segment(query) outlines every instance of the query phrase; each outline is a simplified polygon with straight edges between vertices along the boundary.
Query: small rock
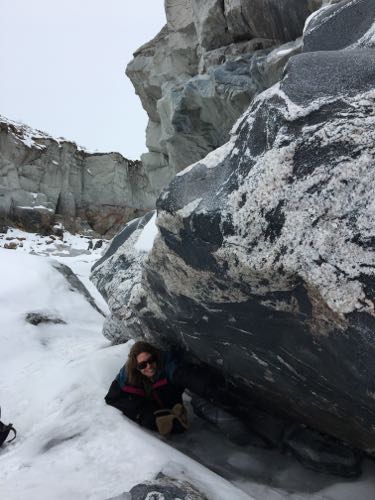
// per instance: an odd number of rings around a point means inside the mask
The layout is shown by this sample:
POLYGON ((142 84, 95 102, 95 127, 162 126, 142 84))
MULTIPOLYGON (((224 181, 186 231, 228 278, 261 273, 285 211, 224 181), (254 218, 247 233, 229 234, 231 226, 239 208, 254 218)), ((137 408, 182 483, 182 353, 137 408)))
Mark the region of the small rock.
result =
POLYGON ((189 482, 171 478, 161 473, 152 481, 146 481, 133 487, 129 492, 125 492, 119 496, 113 497, 107 500, 177 500, 207 500, 206 496, 200 492, 189 482))
POLYGON ((67 324, 64 320, 58 317, 53 315, 49 315, 48 313, 32 312, 26 314, 25 319, 27 322, 35 326, 39 325, 41 323, 66 324, 67 324))
POLYGON ((93 249, 95 250, 101 248, 103 244, 103 240, 99 239, 101 240, 96 241, 96 242, 93 249))
POLYGON ((55 236, 59 238, 63 238, 64 232, 64 227, 62 225, 58 224, 57 224, 52 227, 52 231, 55 236))
POLYGON ((17 249, 17 248, 19 245, 19 243, 14 241, 7 243, 4 244, 4 248, 7 249, 17 249))

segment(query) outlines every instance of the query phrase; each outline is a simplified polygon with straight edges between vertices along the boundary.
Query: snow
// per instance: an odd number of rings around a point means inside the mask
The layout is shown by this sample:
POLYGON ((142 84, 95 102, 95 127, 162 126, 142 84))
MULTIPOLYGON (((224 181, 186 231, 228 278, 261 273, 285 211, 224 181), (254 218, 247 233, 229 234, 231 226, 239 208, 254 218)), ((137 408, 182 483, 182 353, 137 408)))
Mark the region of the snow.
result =
POLYGON ((351 48, 360 47, 364 47, 373 48, 375 45, 375 21, 370 28, 358 41, 354 43, 350 46, 351 48))
MULTIPOLYGON (((131 343, 113 346, 100 334, 104 318, 94 310, 82 295, 73 290, 66 280, 52 265, 55 259, 70 266, 94 295, 95 291, 88 279, 91 266, 105 249, 88 250, 89 238, 64 233, 63 241, 10 229, 6 235, 0 235, 0 303, 1 313, 0 344, 0 388, 3 422, 12 421, 18 432, 17 439, 0 450, 0 500, 104 500, 120 494, 138 483, 152 478, 161 471, 174 477, 190 481, 212 500, 279 500, 283 499, 300 500, 373 500, 375 490, 375 466, 369 462, 365 462, 365 471, 360 481, 348 481, 307 471, 291 457, 272 451, 234 445, 207 423, 191 416, 191 429, 184 435, 166 439, 141 428, 124 417, 119 411, 105 405, 103 398, 111 382, 126 358, 131 343), (37 311, 60 317, 68 324, 41 324, 35 327, 25 321, 25 314, 37 311), (7 241, 18 241, 24 245, 13 251, 1 248, 7 241)), ((155 218, 144 229, 137 242, 144 250, 155 234, 155 218)), ((105 308, 104 302, 96 291, 95 300, 101 308, 105 308)))
POLYGON ((199 205, 202 200, 202 198, 198 198, 187 204, 187 205, 180 209, 176 212, 179 216, 183 218, 187 218, 199 205))
POLYGON ((14 121, 0 115, 0 122, 4 123, 11 126, 13 130, 11 132, 17 139, 28 147, 34 147, 38 149, 45 149, 46 146, 35 142, 35 139, 51 139, 48 135, 40 131, 29 127, 19 122, 14 121))
MULTIPOLYGON (((56 142, 60 146, 64 143, 69 143, 74 144, 78 151, 81 151, 87 153, 94 153, 98 151, 94 150, 89 150, 63 137, 53 137, 44 132, 37 129, 34 129, 21 122, 16 121, 9 119, 2 115, 0 115, 0 123, 4 123, 12 127, 11 134, 19 141, 25 145, 30 148, 34 148, 42 150, 48 146, 38 143, 37 140, 47 140, 56 142)), ((59 163, 55 161, 51 161, 56 165, 59 163)))
POLYGON ((156 225, 156 211, 149 221, 145 226, 140 235, 134 246, 136 250, 144 252, 149 252, 153 246, 154 241, 158 233, 158 229, 156 225))
POLYGON ((295 49, 294 45, 293 47, 291 47, 287 49, 277 50, 277 52, 276 52, 278 56, 281 56, 286 55, 293 51, 295 49))
POLYGON ((30 210, 39 209, 46 210, 52 212, 54 212, 55 211, 43 205, 36 205, 34 206, 20 206, 17 208, 24 209, 32 209, 30 210))
POLYGON ((324 11, 331 6, 330 5, 330 4, 325 1, 324 0, 322 7, 319 9, 311 13, 306 19, 304 25, 303 33, 307 32, 308 29, 309 31, 309 24, 311 23, 312 19, 318 16, 322 16, 324 11))
POLYGON ((177 172, 177 176, 182 176, 186 174, 192 170, 192 169, 198 165, 203 165, 207 168, 214 168, 218 165, 222 158, 223 158, 230 152, 233 147, 233 140, 229 141, 218 148, 207 154, 205 158, 197 162, 190 165, 183 170, 178 173, 177 172))

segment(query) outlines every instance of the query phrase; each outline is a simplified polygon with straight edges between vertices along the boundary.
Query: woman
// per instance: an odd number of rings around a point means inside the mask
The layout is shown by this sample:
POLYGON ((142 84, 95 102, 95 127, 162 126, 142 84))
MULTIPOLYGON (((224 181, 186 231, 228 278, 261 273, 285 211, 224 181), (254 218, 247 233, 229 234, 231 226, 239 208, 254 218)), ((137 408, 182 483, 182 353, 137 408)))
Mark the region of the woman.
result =
POLYGON ((176 373, 177 364, 172 354, 161 352, 147 342, 139 341, 134 344, 129 352, 128 359, 111 385, 108 393, 105 398, 107 403, 122 411, 127 417, 143 426, 152 430, 158 430, 160 434, 164 435, 183 432, 188 426, 186 414, 186 410, 183 405, 182 396, 184 387, 177 382, 176 373))

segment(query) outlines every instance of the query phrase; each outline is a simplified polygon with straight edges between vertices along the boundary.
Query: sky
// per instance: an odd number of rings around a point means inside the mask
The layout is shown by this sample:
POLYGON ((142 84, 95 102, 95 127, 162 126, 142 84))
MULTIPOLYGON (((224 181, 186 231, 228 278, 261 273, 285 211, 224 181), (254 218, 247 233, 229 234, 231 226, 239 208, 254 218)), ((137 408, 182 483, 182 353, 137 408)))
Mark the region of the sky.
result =
POLYGON ((135 50, 155 36, 165 23, 164 0, 158 0, 74 0, 0 0, 0 113, 10 119, 23 122, 56 137, 64 137, 94 151, 118 151, 130 159, 136 159, 147 150, 145 143, 146 115, 130 81, 125 74, 125 68, 135 50))

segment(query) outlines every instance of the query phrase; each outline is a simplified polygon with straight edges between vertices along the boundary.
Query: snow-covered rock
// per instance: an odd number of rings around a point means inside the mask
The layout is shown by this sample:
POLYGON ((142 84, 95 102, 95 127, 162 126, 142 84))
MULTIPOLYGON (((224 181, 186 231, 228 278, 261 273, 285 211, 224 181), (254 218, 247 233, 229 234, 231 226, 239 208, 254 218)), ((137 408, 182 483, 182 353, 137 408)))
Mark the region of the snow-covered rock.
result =
MULTIPOLYGON (((256 400, 269 410, 299 421, 370 453, 375 454, 375 378, 373 361, 375 353, 374 270, 375 266, 374 143, 375 69, 373 48, 352 42, 346 49, 302 53, 289 61, 283 81, 259 96, 236 124, 229 142, 175 177, 158 201, 157 223, 160 233, 143 264, 142 276, 130 302, 126 302, 126 289, 114 280, 114 272, 101 277, 101 289, 108 294, 109 304, 116 304, 115 315, 124 322, 128 336, 143 337, 158 343, 181 345, 198 359, 220 369, 237 390, 240 413, 251 416, 252 401, 256 400)), ((318 22, 317 29, 334 20, 335 26, 347 30, 346 19, 361 23, 363 18, 357 14, 360 5, 372 16, 371 3, 354 1, 328 7, 308 24, 306 36, 311 37, 310 23, 318 22)), ((367 21, 364 28, 352 27, 358 37, 373 30, 367 21)), ((120 262, 121 249, 117 250, 116 263, 120 262)))
POLYGON ((144 263, 152 246, 157 230, 155 223, 156 212, 150 212, 143 217, 129 222, 121 232, 114 237, 103 256, 93 265, 91 278, 107 301, 112 314, 106 318, 103 329, 103 335, 115 344, 130 339, 133 332, 133 326, 128 330, 128 321, 133 322, 133 316, 129 307, 134 297, 138 300, 138 292, 141 287, 141 282, 144 263))
POLYGON ((119 496, 113 498, 108 500, 177 500, 208 500, 207 496, 197 490, 191 483, 166 476, 160 473, 154 480, 148 481, 133 487, 129 493, 126 492, 119 496))
POLYGON ((112 235, 129 220, 154 207, 155 195, 140 162, 128 160, 118 153, 89 153, 72 142, 62 139, 55 139, 43 133, 0 116, 0 217, 8 219, 31 231, 48 232, 57 219, 62 220, 67 228, 72 231, 91 232, 91 234, 112 235))
MULTIPOLYGON (((68 282, 53 266, 54 259, 40 255, 29 255, 26 246, 11 252, 0 247, 0 344, 0 384, 2 420, 6 422, 12 421, 17 431, 16 441, 2 447, 0 453, 0 491, 2 500, 79 500, 83 499, 100 500, 116 496, 142 482, 153 479, 161 470, 179 482, 185 480, 195 484, 210 498, 248 500, 249 495, 197 462, 125 418, 121 413, 105 404, 104 396, 112 380, 128 355, 130 345, 112 346, 101 335, 103 317, 68 282), (42 311, 63 319, 65 323, 44 323, 33 325, 25 321, 25 312, 42 311)), ((95 254, 86 254, 82 248, 82 254, 53 257, 71 263, 81 274, 82 282, 87 278, 89 266, 85 262, 95 260, 95 254)), ((80 238, 72 237, 72 247, 79 248, 80 238)), ((44 241, 35 236, 35 245, 44 241)))

